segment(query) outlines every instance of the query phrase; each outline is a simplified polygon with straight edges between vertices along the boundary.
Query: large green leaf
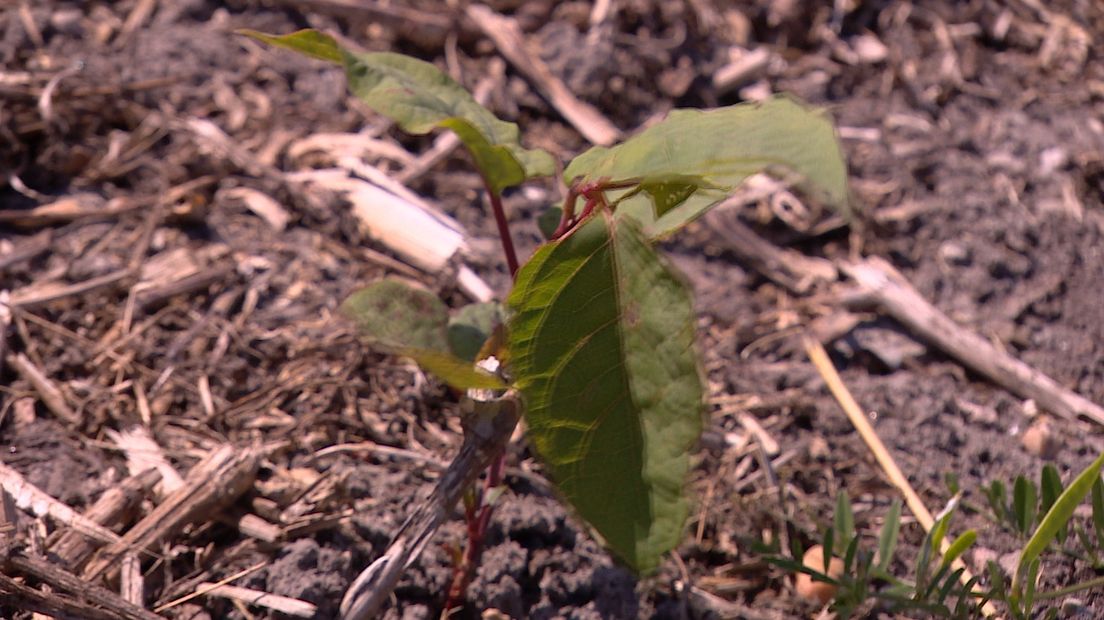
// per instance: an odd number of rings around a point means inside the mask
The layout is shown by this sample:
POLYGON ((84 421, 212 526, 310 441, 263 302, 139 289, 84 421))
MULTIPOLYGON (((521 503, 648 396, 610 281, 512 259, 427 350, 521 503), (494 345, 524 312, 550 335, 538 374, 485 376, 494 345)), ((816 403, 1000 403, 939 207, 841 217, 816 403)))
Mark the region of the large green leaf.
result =
POLYGON ((524 149, 520 144, 517 125, 499 119, 475 100, 468 91, 430 63, 400 54, 382 52, 355 54, 344 49, 331 37, 313 30, 303 30, 280 37, 243 29, 241 33, 267 43, 293 50, 318 59, 344 65, 350 90, 376 111, 392 119, 409 133, 424 134, 438 127, 453 130, 469 150, 478 168, 492 190, 498 193, 529 178, 554 174, 555 165, 552 156, 545 151, 524 149))
POLYGON ((641 220, 649 237, 665 236, 705 212, 748 177, 759 172, 797 175, 799 187, 849 217, 846 166, 831 120, 821 111, 813 110, 786 96, 777 96, 760 103, 741 104, 712 110, 674 110, 666 119, 615 147, 593 147, 572 161, 562 175, 568 184, 578 178, 590 183, 606 179, 612 182, 639 181, 640 191, 622 195, 625 199, 618 209, 641 220))
POLYGON ((399 280, 386 279, 374 283, 353 293, 341 306, 340 312, 354 321, 362 338, 370 344, 385 351, 409 357, 450 385, 459 389, 500 389, 506 387, 500 379, 475 367, 472 363, 456 357, 449 350, 447 326, 449 320, 447 307, 431 292, 399 280))
POLYGON ((543 246, 521 270, 508 302, 513 314, 507 326, 510 369, 525 401, 530 440, 549 468, 559 490, 626 563, 640 571, 650 570, 680 541, 689 506, 683 490, 689 466, 689 452, 701 432, 702 388, 694 345, 694 316, 685 284, 655 252, 633 219, 613 219, 604 211, 591 218, 569 237, 543 246))

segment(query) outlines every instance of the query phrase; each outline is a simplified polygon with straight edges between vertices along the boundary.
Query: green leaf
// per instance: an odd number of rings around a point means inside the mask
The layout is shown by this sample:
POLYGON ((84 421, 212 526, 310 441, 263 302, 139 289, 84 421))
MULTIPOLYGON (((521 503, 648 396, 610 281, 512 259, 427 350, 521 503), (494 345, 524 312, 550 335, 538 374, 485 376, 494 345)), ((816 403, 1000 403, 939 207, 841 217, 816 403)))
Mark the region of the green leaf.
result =
POLYGON ((1035 523, 1037 504, 1037 492, 1033 483, 1021 475, 1015 479, 1013 489, 1013 509, 1018 531, 1026 535, 1031 530, 1035 523))
POLYGON ((1043 518, 1032 536, 1023 547, 1013 580, 1012 591, 1017 595, 1020 591, 1023 571, 1031 565, 1054 539, 1059 529, 1070 521, 1076 507, 1089 493, 1094 483, 1100 479, 1100 472, 1104 462, 1104 452, 1069 484, 1043 518))
POLYGON ((943 556, 942 567, 947 567, 965 552, 976 541, 977 533, 974 529, 969 529, 959 536, 949 545, 947 550, 943 556))
POLYGON ((854 523, 854 517, 849 497, 845 489, 841 489, 837 497, 837 501, 834 513, 834 520, 833 525, 841 540, 847 543, 853 538, 855 538, 854 523))
POLYGON ((649 571, 681 540, 689 506, 683 490, 690 464, 689 454, 701 431, 703 390, 694 347, 695 322, 688 288, 644 238, 635 220, 614 220, 604 210, 563 239, 542 246, 520 271, 508 302, 511 311, 507 345, 510 368, 526 405, 530 440, 549 468, 558 489, 622 560, 638 571, 649 571))
POLYGON ((826 574, 830 566, 830 560, 835 554, 835 531, 834 527, 827 527, 822 537, 822 544, 823 570, 826 574))
POLYGON ((537 221, 538 227, 542 235, 545 240, 550 240, 560 225, 563 213, 562 207, 556 206, 551 206, 546 209, 538 216, 537 221))
POLYGON ((1092 507, 1092 521, 1097 540, 1097 545, 1104 545, 1104 482, 1097 478, 1092 485, 1092 495, 1091 499, 1092 507))
POLYGON ((892 503, 883 525, 879 538, 877 567, 882 571, 888 570, 891 561, 898 541, 900 526, 901 500, 895 499, 892 503))
MULTIPOLYGON (((1043 466, 1040 479, 1040 487, 1041 495, 1039 513, 1045 514, 1061 494, 1063 488, 1060 476, 1056 467, 1049 463, 1043 466)), ((1059 530, 1057 534, 1057 539, 1060 545, 1064 543, 1068 535, 1068 527, 1064 524, 1059 530)))
POLYGON ((463 307, 448 321, 447 334, 449 348, 454 355, 466 361, 474 362, 480 350, 490 336, 495 326, 501 323, 503 319, 500 305, 496 302, 470 304, 463 307))
POLYGON ((996 520, 1001 523, 1008 523, 1012 520, 1009 517, 1006 502, 1006 490, 1004 484, 998 480, 994 480, 989 487, 985 489, 988 502, 994 514, 996 520))
POLYGON ((350 90, 375 111, 393 120, 406 131, 415 134, 425 134, 436 128, 446 128, 455 132, 471 153, 477 167, 494 193, 532 178, 554 174, 555 165, 552 156, 545 151, 524 149, 520 144, 517 125, 499 119, 475 100, 468 91, 430 63, 404 55, 386 52, 355 54, 341 47, 332 37, 312 30, 306 30, 279 36, 244 30, 239 32, 264 42, 344 66, 350 90))
POLYGON ((626 200, 627 212, 641 218, 650 237, 669 234, 700 215, 751 175, 762 172, 798 175, 799 187, 849 218, 846 166, 831 120, 822 112, 811 109, 786 96, 777 96, 759 103, 748 103, 711 110, 675 110, 663 121, 614 147, 593 147, 572 161, 563 173, 564 181, 569 184, 578 179, 591 183, 605 179, 612 182, 639 181, 644 189, 626 200), (663 218, 698 195, 697 190, 712 190, 673 217, 663 218), (639 207, 642 202, 651 202, 652 213, 643 213, 639 207))
POLYGON ((239 29, 237 33, 268 44, 296 51, 309 57, 337 64, 343 64, 345 53, 332 37, 311 29, 307 29, 284 35, 271 35, 248 29, 239 29))
POLYGON ((477 368, 469 362, 455 357, 449 352, 446 327, 448 320, 447 308, 436 295, 416 285, 395 279, 383 279, 355 292, 341 305, 340 312, 354 322, 362 339, 368 343, 387 352, 412 358, 422 367, 457 389, 501 389, 506 386, 500 379, 477 368))

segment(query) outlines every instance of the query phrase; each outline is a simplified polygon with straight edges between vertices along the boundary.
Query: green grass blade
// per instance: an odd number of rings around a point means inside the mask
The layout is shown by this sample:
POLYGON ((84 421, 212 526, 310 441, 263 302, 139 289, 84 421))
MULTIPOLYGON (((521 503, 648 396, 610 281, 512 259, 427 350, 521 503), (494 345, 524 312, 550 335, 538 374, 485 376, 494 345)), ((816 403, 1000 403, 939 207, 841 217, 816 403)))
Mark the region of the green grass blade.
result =
POLYGON ((854 522, 854 517, 849 497, 846 489, 841 489, 838 495, 834 514, 833 525, 841 541, 847 542, 855 537, 854 522))
POLYGON ((973 529, 969 529, 960 535, 949 545, 947 551, 943 554, 942 566, 947 567, 957 559, 974 544, 977 538, 977 532, 973 529))
POLYGON ((1092 488, 1092 520, 1097 540, 1097 546, 1104 546, 1104 482, 1099 478, 1093 481, 1092 488))
POLYGON ((1024 569, 1037 559, 1055 537, 1059 529, 1069 522, 1077 506, 1090 492, 1095 482, 1099 480, 1101 468, 1104 464, 1104 454, 1101 454, 1069 484, 1043 518, 1034 533, 1021 550, 1020 560, 1014 576, 1012 589, 1013 593, 1019 593, 1024 569))
POLYGON ((900 526, 901 500, 894 499, 887 514, 879 536, 877 568, 884 571, 888 570, 898 542, 900 526))
POLYGON ((834 556, 835 532, 835 527, 828 527, 825 531, 822 540, 823 570, 827 573, 830 563, 830 559, 834 556))
MULTIPOLYGON (((1057 469, 1053 464, 1048 463, 1043 467, 1040 477, 1040 502, 1039 515, 1045 515, 1060 495, 1063 489, 1061 479, 1057 469)), ((1068 525, 1064 523, 1057 533, 1056 538, 1059 544, 1064 544, 1068 535, 1068 525)))
POLYGON ((858 553, 858 546, 860 541, 858 536, 853 536, 850 540, 846 548, 844 558, 844 568, 845 572, 850 573, 854 565, 855 558, 858 553))
POLYGON ((1038 496, 1034 484, 1025 477, 1021 475, 1016 477, 1013 488, 1013 512, 1017 530, 1022 534, 1026 535, 1035 525, 1038 496))

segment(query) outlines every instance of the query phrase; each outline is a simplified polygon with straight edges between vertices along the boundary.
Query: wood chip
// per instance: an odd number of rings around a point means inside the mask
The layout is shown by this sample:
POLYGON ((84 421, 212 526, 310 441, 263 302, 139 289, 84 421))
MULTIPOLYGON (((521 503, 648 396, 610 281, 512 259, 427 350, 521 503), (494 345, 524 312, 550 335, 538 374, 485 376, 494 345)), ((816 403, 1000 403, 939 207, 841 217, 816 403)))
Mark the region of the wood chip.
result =
POLYGON ((282 231, 286 229, 291 216, 277 201, 266 194, 255 189, 244 187, 239 187, 221 191, 222 196, 233 201, 240 201, 252 212, 262 218, 273 230, 282 231))
POLYGON ((81 423, 82 417, 69 406, 62 392, 46 374, 34 365, 29 358, 20 353, 8 357, 7 361, 24 379, 30 383, 48 409, 61 420, 69 424, 76 425, 81 423))
POLYGON ((713 76, 713 86, 721 94, 746 85, 756 80, 764 75, 772 57, 769 49, 765 47, 760 47, 752 50, 744 50, 740 48, 736 48, 729 54, 733 57, 732 61, 720 68, 713 76))
MULTIPOLYGON (((130 521, 131 515, 161 478, 160 473, 156 470, 150 469, 128 478, 103 492, 93 505, 81 515, 90 522, 109 528, 115 529, 130 521)), ((51 556, 58 558, 61 564, 75 569, 83 565, 84 561, 95 549, 96 545, 90 544, 86 537, 72 530, 68 530, 59 533, 49 544, 48 549, 51 556)))
POLYGON ((84 517, 65 504, 52 497, 28 481, 17 471, 0 462, 0 486, 10 494, 16 506, 38 517, 47 517, 61 525, 67 526, 85 536, 102 543, 121 543, 120 537, 102 526, 84 517))
POLYGON ((206 596, 217 596, 237 600, 250 605, 262 607, 290 616, 304 618, 314 618, 318 608, 312 603, 293 598, 242 587, 227 585, 219 585, 207 582, 203 582, 198 586, 197 591, 203 591, 206 596))
POLYGON ((194 466, 185 480, 185 485, 169 497, 132 528, 117 542, 101 550, 85 568, 82 574, 86 580, 101 576, 111 580, 119 570, 118 558, 131 549, 147 550, 157 543, 170 538, 186 525, 200 518, 207 518, 233 501, 248 489, 254 479, 260 459, 260 450, 253 447, 244 448, 223 444, 194 466))
POLYGON ((161 480, 156 488, 158 496, 162 497, 175 493, 185 482, 165 456, 163 451, 146 428, 139 426, 135 426, 120 432, 110 429, 105 430, 107 435, 126 455, 128 470, 132 476, 151 469, 157 470, 161 480))

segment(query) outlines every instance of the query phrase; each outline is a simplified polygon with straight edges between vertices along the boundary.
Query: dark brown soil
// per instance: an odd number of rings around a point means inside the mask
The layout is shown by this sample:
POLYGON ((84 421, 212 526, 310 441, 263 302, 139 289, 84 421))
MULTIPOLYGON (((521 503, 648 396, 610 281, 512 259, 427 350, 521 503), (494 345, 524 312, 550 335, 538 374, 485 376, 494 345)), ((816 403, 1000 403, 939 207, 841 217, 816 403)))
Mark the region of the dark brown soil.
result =
MULTIPOLYGON (((316 133, 377 129, 381 137, 418 154, 431 142, 402 135, 346 95, 340 70, 254 44, 232 33, 239 27, 279 33, 309 26, 337 32, 367 49, 392 49, 453 67, 468 87, 476 83, 497 51, 472 26, 437 2, 356 3, 384 10, 313 10, 330 2, 159 2, 147 19, 124 26, 140 2, 51 2, 16 3, 0 16, 0 297, 140 269, 117 283, 17 310, 0 327, 0 457, 40 489, 80 511, 129 473, 107 432, 144 424, 181 474, 217 444, 285 443, 264 460, 256 484, 225 513, 276 514, 311 489, 326 489, 308 506, 314 525, 289 527, 275 544, 253 540, 211 514, 169 540, 143 566, 148 610, 259 563, 238 585, 316 603, 319 618, 332 618, 349 581, 379 554, 461 443, 455 395, 405 362, 361 349, 347 326, 332 318, 337 304, 356 287, 396 269, 343 204, 304 200, 276 179, 315 162, 288 154, 289 142, 316 133), (191 290, 143 302, 141 269, 189 262, 210 278, 191 290), (80 423, 60 421, 10 362, 22 353, 58 386, 80 423), (241 186, 273 196, 292 215, 286 230, 275 230, 230 195, 241 186), (21 221, 16 212, 70 196, 103 212, 69 219, 21 221), (213 149, 187 127, 195 118, 210 121, 227 135, 232 149, 213 149), (368 442, 403 449, 405 457, 353 451, 315 457, 323 447, 368 442)), ((766 203, 747 207, 744 218, 770 240, 821 257, 880 255, 895 264, 921 293, 952 318, 1097 404, 1104 403, 1104 9, 1094 0, 931 2, 623 1, 606 36, 587 39, 590 2, 487 2, 517 19, 532 44, 573 91, 627 132, 674 107, 728 105, 760 91, 788 91, 830 108, 842 131, 859 219, 853 231, 802 232, 775 219, 766 203), (770 48, 774 56, 762 73, 724 93, 711 82, 734 46, 770 48)), ((693 476, 699 506, 678 556, 641 580, 615 563, 533 476, 513 475, 494 516, 487 550, 459 618, 476 618, 491 608, 515 618, 693 618, 727 615, 687 594, 687 582, 730 603, 728 617, 811 618, 818 608, 797 598, 786 574, 763 563, 753 545, 780 534, 787 516, 805 545, 827 524, 841 489, 855 501, 857 527, 871 542, 895 493, 803 354, 795 328, 834 309, 829 294, 797 299, 738 262, 703 223, 666 245, 697 293, 712 402, 738 396, 745 407, 714 404, 693 476), (739 412, 749 410, 781 445, 774 487, 751 448, 742 448, 739 412)), ((1023 545, 985 515, 981 485, 1023 474, 1037 479, 1043 462, 1020 442, 1034 406, 975 375, 873 313, 830 346, 834 361, 898 463, 934 513, 951 497, 944 476, 954 474, 967 495, 955 529, 979 528, 979 548, 966 557, 973 569, 1023 545)), ((509 283, 490 216, 480 207, 478 179, 458 152, 411 185, 466 225, 473 239, 469 263, 502 294, 509 283)), ((459 517, 440 532, 399 584, 386 618, 436 618, 452 576, 451 550, 464 543, 459 517)), ((490 107, 520 125, 531 141, 568 159, 587 142, 512 68, 490 107)), ((1067 478, 1104 450, 1097 426, 1053 418, 1059 448, 1051 460, 1067 478)), ((203 596, 162 612, 176 618, 281 618, 268 610, 203 596)), ((523 255, 540 239, 530 221, 554 190, 538 183, 539 192, 513 191, 507 200, 523 255)), ((1093 574, 1084 564, 1054 558, 1043 568, 1045 588, 1074 584, 1093 574)), ((23 514, 15 541, 38 551, 56 524, 23 514)), ((450 278, 432 273, 421 278, 454 302, 462 299, 450 278)), ((508 466, 541 472, 523 445, 515 445, 508 466)), ((1091 618, 1104 614, 1104 601, 1093 591, 1077 595, 1091 618)), ((901 555, 910 558, 923 533, 908 520, 901 555)), ((0 602, 0 617, 29 618, 31 612, 0 602)))

